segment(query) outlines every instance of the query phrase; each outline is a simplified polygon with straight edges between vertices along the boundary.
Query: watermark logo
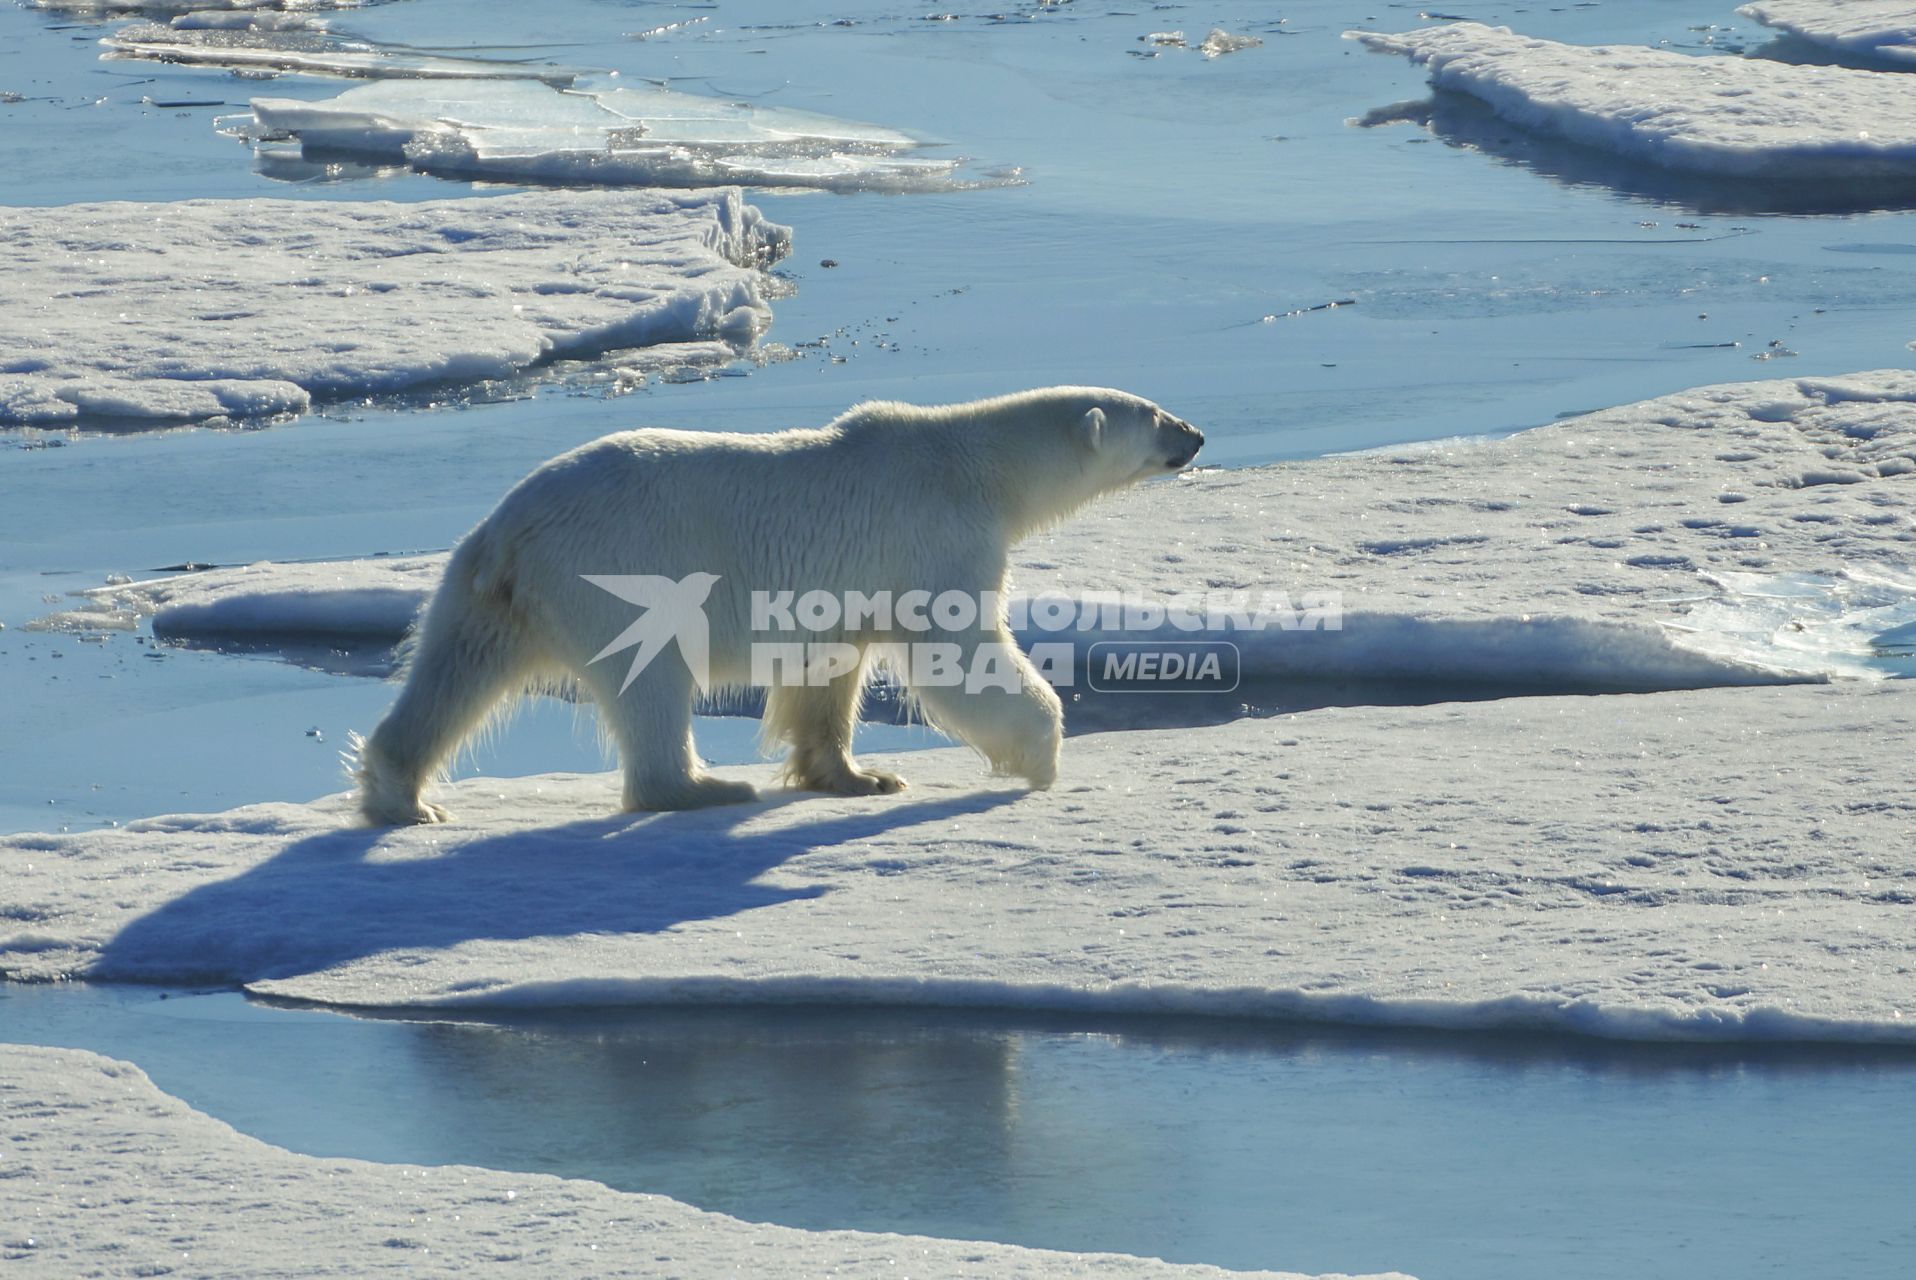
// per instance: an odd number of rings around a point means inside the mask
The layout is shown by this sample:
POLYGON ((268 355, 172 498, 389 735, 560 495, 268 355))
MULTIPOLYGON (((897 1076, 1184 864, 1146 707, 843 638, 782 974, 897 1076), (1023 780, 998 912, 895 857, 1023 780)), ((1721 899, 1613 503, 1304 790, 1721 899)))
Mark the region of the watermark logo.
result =
POLYGON ((1090 645, 1086 667, 1087 683, 1097 692, 1230 692, 1237 689, 1241 680, 1241 656, 1237 645, 1226 640, 1204 641, 1100 641, 1090 645))
POLYGON ((721 576, 697 571, 678 580, 658 575, 582 575, 584 580, 644 610, 640 617, 590 660, 594 663, 631 647, 635 651, 620 690, 621 695, 668 644, 675 643, 696 684, 702 689, 709 686, 710 658, 709 620, 703 605, 721 576))
MULTIPOLYGON (((1038 680, 1069 689, 1081 670, 1093 690, 1104 691, 1230 692, 1241 679, 1241 648, 1228 638, 1266 631, 1341 630, 1343 604, 1336 593, 1218 592, 1163 595, 1104 593, 1004 599, 996 592, 752 590, 745 650, 753 686, 822 686, 860 671, 872 659, 907 686, 1016 690, 1038 680), (1006 630, 1021 638, 1024 648, 1004 641, 1006 630)), ((669 646, 675 645, 699 688, 709 688, 712 641, 706 605, 719 575, 695 572, 679 580, 657 575, 582 575, 584 580, 643 610, 641 616, 594 656, 593 663, 628 649, 634 650, 620 693, 669 646)))

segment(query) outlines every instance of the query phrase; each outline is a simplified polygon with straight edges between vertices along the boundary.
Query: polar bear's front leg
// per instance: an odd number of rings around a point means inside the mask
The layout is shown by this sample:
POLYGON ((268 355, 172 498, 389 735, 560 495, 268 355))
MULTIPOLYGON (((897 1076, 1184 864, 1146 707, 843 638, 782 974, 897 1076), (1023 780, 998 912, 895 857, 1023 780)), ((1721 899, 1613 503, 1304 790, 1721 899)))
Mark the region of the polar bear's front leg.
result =
POLYGON ((596 699, 604 723, 619 751, 623 776, 622 805, 626 811, 663 811, 699 808, 755 800, 758 792, 751 784, 710 776, 696 753, 692 732, 694 688, 689 672, 674 656, 660 655, 621 693, 622 671, 603 665, 590 668, 583 678, 596 699))
POLYGON ((899 775, 863 766, 852 757, 852 743, 865 681, 862 663, 858 670, 837 676, 824 685, 776 685, 768 690, 763 735, 766 747, 790 746, 783 772, 791 784, 799 788, 843 795, 893 794, 906 788, 906 781, 899 775))
MULTIPOLYGON (((988 633, 959 645, 962 656, 959 664, 966 673, 977 669, 980 649, 988 649, 999 662, 1014 669, 1020 686, 1015 692, 995 685, 968 691, 964 683, 912 682, 910 689, 934 726, 980 751, 996 772, 1024 777, 1035 788, 1048 788, 1056 779, 1062 734, 1062 705, 1055 691, 1007 633, 988 633)), ((940 637, 947 644, 955 637, 940 637)))

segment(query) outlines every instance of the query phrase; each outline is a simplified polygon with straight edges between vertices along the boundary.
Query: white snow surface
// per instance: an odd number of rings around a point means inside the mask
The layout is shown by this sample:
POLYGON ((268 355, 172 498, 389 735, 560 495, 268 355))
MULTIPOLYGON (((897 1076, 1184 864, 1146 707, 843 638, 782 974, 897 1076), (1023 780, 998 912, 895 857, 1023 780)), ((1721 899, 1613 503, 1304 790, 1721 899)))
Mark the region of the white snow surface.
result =
POLYGON ((1071 1254, 994 1244, 848 1231, 811 1232, 741 1221, 661 1196, 619 1192, 594 1182, 461 1166, 419 1166, 300 1156, 249 1138, 160 1091, 136 1066, 83 1051, 0 1044, 0 1176, 6 1188, 7 1221, 0 1225, 0 1260, 34 1275, 338 1276, 398 1270, 422 1276, 498 1275, 504 1268, 544 1277, 822 1276, 869 1277, 1214 1277, 1251 1274, 1109 1254, 1071 1254))
POLYGON ((262 138, 295 137, 304 149, 380 163, 403 163, 430 174, 518 181, 655 186, 707 186, 727 183, 840 190, 939 191, 979 183, 954 176, 955 160, 923 157, 920 141, 894 130, 788 108, 732 102, 603 76, 582 77, 564 86, 532 80, 391 80, 360 86, 323 101, 254 98, 250 132, 262 138))
POLYGON ((1355 31, 1345 35, 1378 52, 1401 54, 1428 68, 1433 87, 1475 95, 1513 124, 1670 169, 1801 185, 1832 180, 1861 181, 1916 178, 1916 97, 1899 77, 1875 72, 1720 56, 1691 56, 1638 46, 1573 47, 1470 21, 1395 34, 1355 31))
POLYGON ((770 322, 766 267, 789 251, 790 235, 728 189, 704 193, 538 193, 418 203, 207 200, 0 209, 0 424, 58 425, 94 417, 188 421, 302 411, 316 398, 394 392, 428 383, 471 382, 514 375, 547 360, 636 347, 724 340, 747 348, 770 322))
POLYGON ((1740 7, 1737 12, 1767 26, 1841 52, 1916 63, 1916 6, 1894 0, 1762 0, 1740 7))
MULTIPOLYGON (((1199 729, 1108 733, 1071 739, 1054 791, 1003 790, 966 751, 921 752, 887 762, 914 783, 896 800, 829 798, 773 790, 755 804, 679 814, 617 816, 613 775, 475 779, 441 789, 454 824, 393 830, 356 827, 348 797, 135 822, 120 830, 1 839, 0 972, 11 978, 241 984, 256 993, 348 1006, 427 1007, 759 1002, 876 1003, 1221 1014, 1449 1028, 1539 1028, 1624 1039, 1916 1041, 1916 814, 1895 744, 1916 730, 1916 692, 1904 684, 1852 684, 1334 710, 1199 729)), ((768 765, 724 772, 772 785, 768 765)))
MULTIPOLYGON (((1028 596, 1134 591, 1162 598, 1191 593, 1339 592, 1345 611, 1341 630, 1238 632, 1247 673, 1650 689, 1893 673, 1883 653, 1916 615, 1916 372, 1889 370, 1842 376, 1725 384, 1613 409, 1497 440, 1458 440, 1235 471, 1200 471, 1108 499, 1015 552, 1014 585, 1028 596)), ((258 565, 99 588, 52 624, 77 629, 127 626, 149 614, 158 633, 208 639, 259 632, 397 638, 432 588, 444 557, 395 557, 311 565, 258 565)), ((1028 640, 1106 639, 1104 632, 1025 633, 1028 640)))

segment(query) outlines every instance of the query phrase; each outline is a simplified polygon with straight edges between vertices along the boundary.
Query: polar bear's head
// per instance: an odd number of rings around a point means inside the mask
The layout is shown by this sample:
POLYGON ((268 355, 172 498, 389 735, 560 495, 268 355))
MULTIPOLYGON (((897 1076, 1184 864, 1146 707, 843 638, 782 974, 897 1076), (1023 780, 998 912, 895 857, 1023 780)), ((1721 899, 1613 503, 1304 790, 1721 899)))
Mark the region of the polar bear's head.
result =
POLYGON ((1189 467, 1205 440, 1200 430, 1145 399, 1116 391, 1087 392, 1090 402, 1070 425, 1087 471, 1096 477, 1097 488, 1103 491, 1189 467))

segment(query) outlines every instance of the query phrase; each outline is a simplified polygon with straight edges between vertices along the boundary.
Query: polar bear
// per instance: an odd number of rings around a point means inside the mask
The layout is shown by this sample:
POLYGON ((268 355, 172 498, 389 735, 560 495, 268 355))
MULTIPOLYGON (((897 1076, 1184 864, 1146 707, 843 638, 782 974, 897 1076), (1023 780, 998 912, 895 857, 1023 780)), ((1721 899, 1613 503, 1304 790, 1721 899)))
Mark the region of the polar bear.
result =
POLYGON ((550 460, 517 485, 458 546, 411 639, 400 695, 370 738, 356 743, 360 810, 374 824, 446 821, 448 813, 420 793, 464 741, 505 701, 538 688, 574 688, 593 699, 621 762, 626 810, 675 810, 753 799, 752 785, 707 775, 692 743, 692 719, 698 691, 768 683, 763 735, 769 748, 788 747, 784 777, 798 787, 844 794, 895 793, 904 780, 857 763, 850 745, 872 654, 900 642, 938 642, 965 662, 992 654, 1016 668, 1017 680, 979 687, 909 677, 902 682, 927 720, 975 749, 998 771, 1046 788, 1055 778, 1063 724, 1059 697, 1012 642, 1001 601, 1010 548, 1023 537, 1061 520, 1099 495, 1190 466, 1204 439, 1196 428, 1138 396, 1099 387, 1054 387, 946 407, 864 402, 825 427, 756 435, 643 429, 608 436, 550 460), (851 659, 807 669, 804 679, 770 682, 753 654, 769 624, 766 604, 820 591, 831 597, 963 593, 981 602, 975 616, 909 614, 917 629, 906 635, 903 617, 846 609, 826 637, 851 659), (677 610, 669 635, 644 636, 647 620, 677 610), (613 650, 638 649, 629 665, 613 650))

